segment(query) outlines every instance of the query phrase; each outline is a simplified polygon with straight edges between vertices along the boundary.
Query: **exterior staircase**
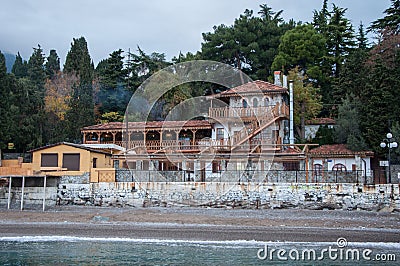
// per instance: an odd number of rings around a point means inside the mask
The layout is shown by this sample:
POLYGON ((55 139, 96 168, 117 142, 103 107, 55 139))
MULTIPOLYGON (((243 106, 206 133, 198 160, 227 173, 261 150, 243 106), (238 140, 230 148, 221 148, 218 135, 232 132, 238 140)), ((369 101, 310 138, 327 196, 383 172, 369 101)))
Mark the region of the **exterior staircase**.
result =
MULTIPOLYGON (((287 118, 289 115, 289 108, 285 105, 278 104, 272 108, 271 112, 267 112, 261 115, 258 115, 257 119, 251 123, 251 127, 245 127, 234 135, 232 138, 231 151, 243 146, 244 143, 251 140, 261 132, 261 131, 270 126, 280 119, 283 118, 287 118)), ((251 149, 256 150, 256 146, 251 149)))

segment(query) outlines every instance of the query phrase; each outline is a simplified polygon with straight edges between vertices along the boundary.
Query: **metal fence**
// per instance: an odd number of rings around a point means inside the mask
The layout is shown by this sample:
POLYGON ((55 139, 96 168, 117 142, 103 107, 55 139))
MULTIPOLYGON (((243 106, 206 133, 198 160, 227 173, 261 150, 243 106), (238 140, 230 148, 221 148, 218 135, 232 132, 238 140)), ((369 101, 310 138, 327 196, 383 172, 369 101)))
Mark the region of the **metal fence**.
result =
POLYGON ((116 181, 119 182, 236 182, 240 183, 244 182, 263 183, 354 183, 371 184, 375 182, 372 176, 366 176, 364 171, 300 171, 302 170, 294 171, 275 170, 265 171, 252 170, 234 171, 229 170, 220 172, 206 171, 164 171, 117 169, 116 172, 116 181))

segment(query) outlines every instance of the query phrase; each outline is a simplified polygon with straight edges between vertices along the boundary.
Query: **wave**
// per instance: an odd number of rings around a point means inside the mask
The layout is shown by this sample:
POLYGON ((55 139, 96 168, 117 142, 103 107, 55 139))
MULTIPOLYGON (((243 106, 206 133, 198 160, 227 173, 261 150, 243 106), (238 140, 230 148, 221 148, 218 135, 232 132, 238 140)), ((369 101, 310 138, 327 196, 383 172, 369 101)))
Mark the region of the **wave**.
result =
MULTIPOLYGON (((336 246, 337 242, 287 242, 267 241, 245 240, 227 240, 219 241, 197 240, 164 239, 139 239, 131 238, 109 237, 110 238, 102 237, 88 237, 66 236, 7 236, 5 237, 0 237, 0 242, 82 242, 86 241, 91 242, 125 242, 141 244, 154 244, 177 245, 212 245, 217 247, 232 248, 242 248, 268 245, 273 246, 329 246, 336 246)), ((400 250, 400 243, 392 242, 349 242, 347 246, 363 248, 378 248, 394 250, 400 250)))

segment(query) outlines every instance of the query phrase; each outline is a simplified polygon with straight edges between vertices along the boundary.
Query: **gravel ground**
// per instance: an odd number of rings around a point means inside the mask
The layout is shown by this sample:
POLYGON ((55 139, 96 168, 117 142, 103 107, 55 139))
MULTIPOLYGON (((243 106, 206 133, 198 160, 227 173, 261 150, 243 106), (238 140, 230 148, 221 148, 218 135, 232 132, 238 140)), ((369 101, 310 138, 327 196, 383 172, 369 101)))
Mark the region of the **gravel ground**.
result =
POLYGON ((241 240, 315 242, 335 241, 340 237, 345 237, 348 241, 359 242, 400 242, 400 213, 356 211, 328 210, 278 209, 270 210, 217 209, 195 208, 163 208, 159 207, 143 208, 128 208, 65 206, 50 207, 46 212, 35 210, 0 210, 0 236, 47 235, 58 235, 100 237, 118 237, 141 238, 204 240, 241 240))

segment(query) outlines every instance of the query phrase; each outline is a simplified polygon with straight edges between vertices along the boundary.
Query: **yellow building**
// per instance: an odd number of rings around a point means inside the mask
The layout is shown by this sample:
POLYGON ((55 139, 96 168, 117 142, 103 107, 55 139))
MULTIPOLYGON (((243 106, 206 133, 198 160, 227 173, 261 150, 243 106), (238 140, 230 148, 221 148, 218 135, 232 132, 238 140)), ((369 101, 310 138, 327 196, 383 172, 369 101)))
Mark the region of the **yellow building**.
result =
POLYGON ((90 182, 115 182, 115 171, 112 167, 111 152, 95 149, 82 145, 64 142, 60 143, 54 144, 31 150, 32 156, 32 169, 34 174, 42 174, 54 176, 77 176, 90 173, 90 182), (104 173, 104 176, 99 176, 99 172, 104 173))

